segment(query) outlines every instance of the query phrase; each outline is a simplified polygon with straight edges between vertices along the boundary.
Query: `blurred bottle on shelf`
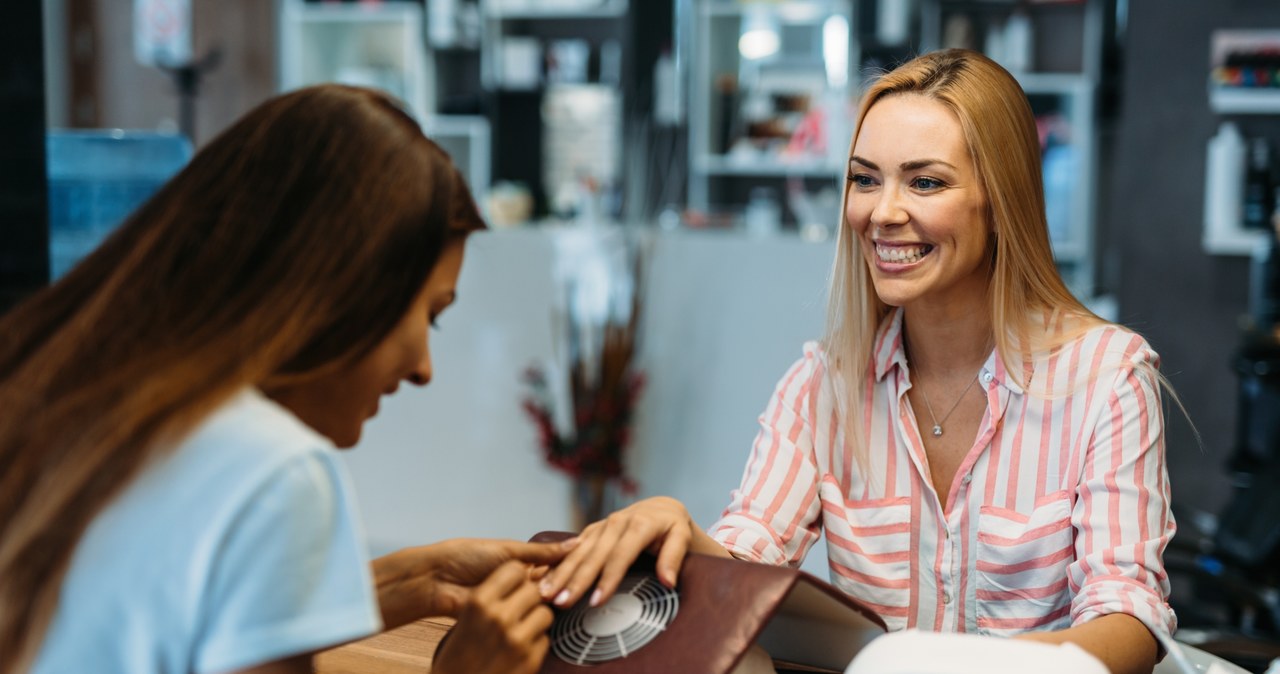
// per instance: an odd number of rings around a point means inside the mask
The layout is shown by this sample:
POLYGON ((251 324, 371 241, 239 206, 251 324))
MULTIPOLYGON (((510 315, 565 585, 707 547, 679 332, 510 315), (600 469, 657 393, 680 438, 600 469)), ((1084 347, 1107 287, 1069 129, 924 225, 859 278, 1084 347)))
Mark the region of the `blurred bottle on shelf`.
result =
POLYGON ((747 233, 754 236, 765 236, 776 234, 781 228, 781 208, 774 190, 767 187, 756 187, 751 190, 749 201, 746 207, 743 219, 747 233))
POLYGON ((1016 9, 1005 22, 1004 29, 1004 60, 1000 63, 1013 73, 1030 72, 1033 67, 1033 31, 1030 17, 1025 10, 1016 9))
POLYGON ((1280 323, 1280 249, 1280 242, 1277 238, 1280 234, 1280 209, 1274 209, 1268 218, 1267 235, 1254 251, 1250 273, 1249 300, 1249 313, 1256 330, 1261 333, 1272 333, 1280 323))
POLYGON ((1271 228, 1271 215, 1275 207, 1272 174, 1270 145, 1266 138, 1252 138, 1249 144, 1249 159, 1244 178, 1243 205, 1243 220, 1245 228, 1251 230, 1265 230, 1271 228))
POLYGON ((1239 229, 1242 221, 1242 202, 1244 179, 1246 146, 1243 136, 1235 123, 1228 121, 1222 123, 1217 134, 1209 140, 1207 153, 1204 216, 1207 240, 1222 238, 1239 229))

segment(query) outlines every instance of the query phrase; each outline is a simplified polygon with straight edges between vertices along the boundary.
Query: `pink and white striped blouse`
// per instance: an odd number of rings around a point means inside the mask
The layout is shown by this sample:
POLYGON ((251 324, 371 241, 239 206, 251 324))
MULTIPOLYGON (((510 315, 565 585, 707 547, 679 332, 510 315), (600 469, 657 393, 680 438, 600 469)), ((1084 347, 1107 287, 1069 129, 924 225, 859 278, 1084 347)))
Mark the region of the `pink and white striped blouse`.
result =
POLYGON ((1110 613, 1132 614, 1151 630, 1170 634, 1176 626, 1161 554, 1173 535, 1158 384, 1136 362, 1158 363, 1158 357, 1140 336, 1115 326, 1096 327, 1038 366, 1024 392, 993 352, 979 376, 989 405, 975 440, 944 502, 929 480, 925 452, 906 392, 912 386, 903 348, 900 310, 891 314, 879 329, 864 416, 870 448, 867 472, 858 470, 845 445, 831 394, 822 386, 825 359, 817 343, 806 344, 803 357, 781 379, 765 411, 741 484, 721 518, 708 532, 737 557, 795 567, 825 530, 832 582, 879 613, 891 629, 911 628, 1007 635, 1023 631, 1061 629, 1110 613))

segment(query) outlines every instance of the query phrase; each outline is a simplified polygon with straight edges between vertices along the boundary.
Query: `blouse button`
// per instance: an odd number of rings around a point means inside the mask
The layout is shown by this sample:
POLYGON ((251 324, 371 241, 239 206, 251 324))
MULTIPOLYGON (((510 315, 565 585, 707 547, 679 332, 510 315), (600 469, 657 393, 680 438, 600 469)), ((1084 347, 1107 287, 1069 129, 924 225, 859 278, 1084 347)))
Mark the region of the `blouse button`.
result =
POLYGON ((984 384, 989 384, 995 377, 989 372, 984 372, 981 377, 984 384))

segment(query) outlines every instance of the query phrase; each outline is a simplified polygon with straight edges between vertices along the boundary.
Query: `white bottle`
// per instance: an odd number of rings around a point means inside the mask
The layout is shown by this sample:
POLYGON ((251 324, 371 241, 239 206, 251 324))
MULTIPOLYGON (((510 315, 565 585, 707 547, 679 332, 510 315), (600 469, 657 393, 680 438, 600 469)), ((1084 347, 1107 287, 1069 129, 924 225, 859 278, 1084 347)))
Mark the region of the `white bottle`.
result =
POLYGON ((1237 238, 1242 226, 1242 207, 1245 166, 1246 145, 1243 137, 1236 124, 1226 120, 1221 125, 1218 132, 1208 143, 1205 181, 1204 230, 1204 245, 1209 252, 1215 252, 1223 243, 1237 238))
POLYGON ((675 126, 681 123, 681 110, 680 91, 675 62, 674 58, 669 48, 664 50, 655 63, 653 78, 653 116, 656 123, 662 126, 675 126))
POLYGON ((427 5, 427 30, 429 41, 432 47, 439 48, 449 48, 458 43, 458 0, 428 0, 427 5))
POLYGON ((877 6, 877 17, 876 36, 879 42, 886 45, 904 45, 909 38, 910 22, 912 11, 911 0, 879 0, 877 6))
POLYGON ((1019 9, 1014 11, 1009 17, 1004 26, 1004 37, 1005 59, 1003 65, 1013 73, 1029 72, 1032 68, 1033 54, 1033 39, 1032 24, 1027 12, 1019 9))

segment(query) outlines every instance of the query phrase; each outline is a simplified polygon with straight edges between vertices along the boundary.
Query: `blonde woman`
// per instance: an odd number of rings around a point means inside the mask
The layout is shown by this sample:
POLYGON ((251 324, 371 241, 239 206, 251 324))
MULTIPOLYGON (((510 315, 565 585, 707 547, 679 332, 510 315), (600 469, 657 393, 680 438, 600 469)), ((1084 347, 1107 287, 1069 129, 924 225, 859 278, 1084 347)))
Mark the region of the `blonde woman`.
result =
POLYGON ((543 594, 557 604, 570 604, 596 585, 591 602, 607 598, 632 560, 645 548, 657 552, 659 578, 672 585, 686 550, 774 564, 798 565, 818 536, 826 536, 832 582, 877 611, 891 628, 962 631, 1077 643, 1118 673, 1150 672, 1159 654, 1155 634, 1175 629, 1161 555, 1174 531, 1165 466, 1158 357, 1140 336, 1095 317, 1072 296, 1056 272, 1045 221, 1038 141, 1031 109, 1015 79, 977 52, 953 50, 922 55, 878 79, 864 96, 853 140, 825 339, 805 346, 803 357, 782 377, 766 409, 741 483, 719 521, 704 533, 680 504, 666 497, 645 500, 585 529, 580 546, 542 583, 543 594))
POLYGON ((454 300, 467 235, 484 225, 460 176, 448 158, 390 98, 371 90, 325 84, 265 101, 204 148, 100 248, 59 282, 0 319, 0 671, 121 673, 311 672, 311 653, 428 615, 456 615, 459 625, 435 659, 435 672, 534 672, 546 651, 551 612, 541 601, 529 569, 561 559, 565 548, 508 541, 456 540, 404 550, 369 562, 339 448, 354 446, 381 399, 404 382, 422 387, 432 378, 427 329, 454 300))

